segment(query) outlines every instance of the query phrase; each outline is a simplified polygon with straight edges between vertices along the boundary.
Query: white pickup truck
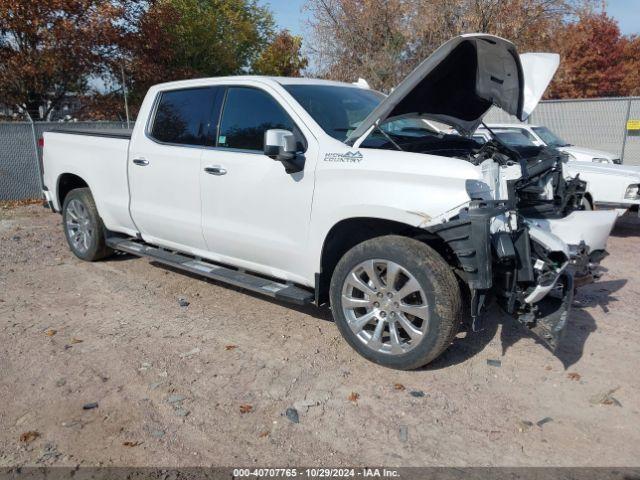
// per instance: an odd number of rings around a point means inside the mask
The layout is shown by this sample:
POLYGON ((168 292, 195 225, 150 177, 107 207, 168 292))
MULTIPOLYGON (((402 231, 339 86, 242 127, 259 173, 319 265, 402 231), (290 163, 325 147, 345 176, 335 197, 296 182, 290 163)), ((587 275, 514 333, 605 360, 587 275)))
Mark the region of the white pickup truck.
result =
POLYGON ((615 213, 584 211, 581 206, 586 183, 563 176, 560 155, 541 150, 516 160, 510 152, 490 142, 481 147, 470 138, 397 128, 405 118, 425 118, 447 123, 470 137, 493 104, 522 119, 532 112, 558 65, 556 54, 517 54, 514 44, 492 35, 473 34, 457 37, 441 46, 388 96, 353 85, 320 80, 255 77, 234 77, 181 81, 154 86, 148 91, 133 131, 48 132, 44 136, 44 193, 52 210, 62 213, 64 230, 72 252, 82 260, 98 260, 117 250, 148 257, 175 267, 298 304, 329 302, 337 325, 347 342, 367 359, 392 368, 413 369, 432 361, 449 346, 464 316, 472 318, 474 330, 480 328, 482 308, 490 298, 554 349, 566 325, 575 285, 592 279, 615 220, 615 213))

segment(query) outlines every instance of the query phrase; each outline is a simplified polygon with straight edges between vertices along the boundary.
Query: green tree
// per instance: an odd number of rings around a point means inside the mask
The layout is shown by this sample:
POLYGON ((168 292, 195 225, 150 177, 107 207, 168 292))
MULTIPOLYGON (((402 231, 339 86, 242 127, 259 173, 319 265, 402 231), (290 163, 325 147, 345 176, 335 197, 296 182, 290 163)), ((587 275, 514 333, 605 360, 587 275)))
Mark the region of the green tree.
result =
POLYGON ((141 20, 137 33, 128 42, 128 64, 126 70, 132 81, 134 101, 139 99, 152 84, 174 80, 197 77, 239 74, 249 71, 250 67, 273 37, 274 31, 273 17, 268 9, 259 5, 257 0, 158 0, 152 4, 141 20))
POLYGON ((278 76, 299 77, 308 64, 308 59, 301 53, 302 43, 302 37, 291 35, 288 30, 283 30, 274 37, 270 44, 266 46, 254 63, 252 69, 256 74, 278 76))

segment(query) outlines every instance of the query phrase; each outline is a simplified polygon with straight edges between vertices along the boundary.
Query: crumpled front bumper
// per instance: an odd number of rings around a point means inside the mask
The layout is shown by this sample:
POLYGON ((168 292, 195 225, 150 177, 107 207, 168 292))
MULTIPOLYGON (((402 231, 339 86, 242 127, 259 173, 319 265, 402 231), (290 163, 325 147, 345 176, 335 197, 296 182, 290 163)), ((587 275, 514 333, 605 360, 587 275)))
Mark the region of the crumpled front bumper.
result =
POLYGON ((618 214, 614 211, 576 211, 563 218, 553 219, 525 219, 531 231, 538 230, 544 231, 554 235, 561 242, 567 245, 567 248, 584 244, 590 252, 606 249, 606 242, 614 226, 618 214))
POLYGON ((520 316, 519 319, 533 333, 553 351, 557 349, 560 344, 566 330, 568 320, 572 305, 574 294, 574 289, 573 276, 567 272, 561 274, 555 283, 552 291, 536 304, 536 309, 528 312, 520 316))
POLYGON ((447 243, 460 262, 460 274, 466 281, 472 293, 471 311, 474 331, 481 328, 481 312, 486 300, 491 297, 495 298, 504 310, 528 328, 553 350, 558 346, 570 312, 575 287, 592 281, 599 276, 599 262, 606 254, 606 242, 617 218, 615 212, 596 212, 576 211, 563 218, 523 218, 508 212, 506 205, 498 201, 478 202, 470 202, 466 215, 428 228, 447 243))
POLYGON ((537 285, 524 301, 532 307, 517 318, 553 350, 558 347, 564 331, 571 308, 575 288, 591 283, 600 277, 602 273, 600 262, 607 254, 605 249, 607 240, 615 224, 617 216, 615 211, 575 211, 566 217, 555 219, 525 219, 531 238, 550 252, 562 253, 568 261, 556 270, 556 278, 541 285, 537 285))

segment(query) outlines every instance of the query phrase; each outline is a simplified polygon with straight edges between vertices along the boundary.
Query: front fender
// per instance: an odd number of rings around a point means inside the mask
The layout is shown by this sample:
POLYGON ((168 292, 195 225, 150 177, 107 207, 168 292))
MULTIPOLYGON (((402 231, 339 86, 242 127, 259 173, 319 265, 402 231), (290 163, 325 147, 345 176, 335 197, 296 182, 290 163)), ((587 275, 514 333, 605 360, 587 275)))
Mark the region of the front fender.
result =
POLYGON ((364 169, 350 165, 345 168, 321 168, 316 171, 316 180, 309 239, 309 255, 313 258, 312 265, 316 273, 320 267, 322 247, 327 236, 333 227, 342 221, 355 218, 371 218, 396 222, 412 227, 423 228, 435 218, 457 207, 461 207, 470 201, 466 189, 466 178, 455 178, 421 174, 405 171, 384 171, 364 169))

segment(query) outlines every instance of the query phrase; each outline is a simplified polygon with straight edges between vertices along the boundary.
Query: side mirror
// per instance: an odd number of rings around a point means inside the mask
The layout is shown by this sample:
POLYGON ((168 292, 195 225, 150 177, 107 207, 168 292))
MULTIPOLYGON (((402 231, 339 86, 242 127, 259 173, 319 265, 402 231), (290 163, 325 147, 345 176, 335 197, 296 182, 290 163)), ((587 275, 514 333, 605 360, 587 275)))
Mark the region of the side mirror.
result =
POLYGON ((287 130, 279 129, 270 129, 265 132, 264 141, 264 154, 273 159, 281 162, 284 166, 287 173, 295 173, 303 170, 304 166, 304 157, 297 154, 297 142, 293 133, 287 130))

